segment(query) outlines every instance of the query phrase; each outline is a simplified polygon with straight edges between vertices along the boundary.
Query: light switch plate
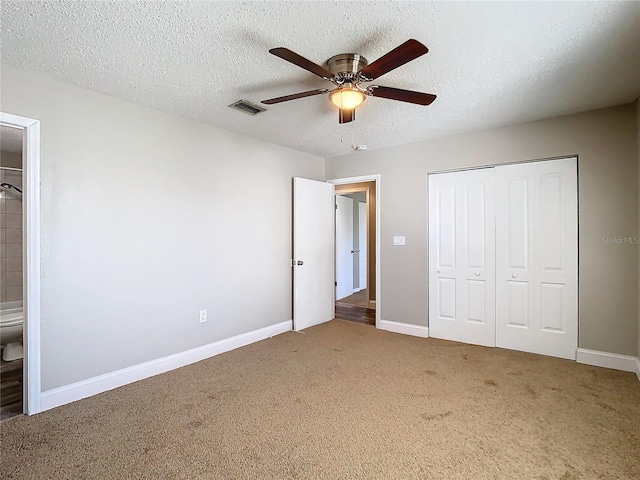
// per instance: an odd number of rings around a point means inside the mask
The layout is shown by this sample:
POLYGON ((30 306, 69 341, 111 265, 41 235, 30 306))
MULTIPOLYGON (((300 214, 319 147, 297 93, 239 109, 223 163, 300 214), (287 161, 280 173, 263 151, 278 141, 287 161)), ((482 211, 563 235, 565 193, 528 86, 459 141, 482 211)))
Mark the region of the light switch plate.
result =
POLYGON ((394 236, 393 239, 393 245, 400 246, 404 246, 406 243, 405 236, 394 236))

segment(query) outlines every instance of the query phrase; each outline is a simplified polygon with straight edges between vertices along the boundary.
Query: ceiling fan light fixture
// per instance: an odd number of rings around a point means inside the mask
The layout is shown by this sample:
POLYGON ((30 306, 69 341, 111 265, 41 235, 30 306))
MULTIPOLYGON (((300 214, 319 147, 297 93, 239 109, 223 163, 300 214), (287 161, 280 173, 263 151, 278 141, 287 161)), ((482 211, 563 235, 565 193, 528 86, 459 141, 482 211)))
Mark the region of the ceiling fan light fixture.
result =
POLYGON ((362 104, 366 96, 364 92, 350 85, 341 87, 333 91, 329 94, 329 98, 334 105, 341 109, 352 110, 362 104))

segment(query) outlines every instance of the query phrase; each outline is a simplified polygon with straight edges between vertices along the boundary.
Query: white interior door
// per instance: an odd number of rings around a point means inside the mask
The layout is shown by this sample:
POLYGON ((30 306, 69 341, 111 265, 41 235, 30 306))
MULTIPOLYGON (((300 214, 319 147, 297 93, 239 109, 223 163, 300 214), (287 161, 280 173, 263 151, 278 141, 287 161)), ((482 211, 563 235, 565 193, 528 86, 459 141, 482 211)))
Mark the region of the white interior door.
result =
POLYGON ((335 313, 334 290, 334 186, 327 183, 296 177, 293 180, 293 320, 294 330, 301 330, 333 319, 335 313))
POLYGON ((488 346, 495 346, 495 230, 494 175, 493 168, 429 175, 429 334, 434 337, 488 346))
POLYGON ((336 301, 353 294, 354 278, 353 245, 354 247, 353 236, 353 199, 337 194, 336 199, 336 285, 336 301))
POLYGON ((367 270, 367 205, 363 202, 359 202, 358 206, 359 220, 358 228, 359 248, 358 256, 359 262, 359 287, 361 290, 366 288, 367 270))
POLYGON ((497 309, 496 344, 500 347, 572 359, 576 359, 578 318, 577 313, 577 261, 577 159, 571 158, 496 167, 496 190, 497 309))

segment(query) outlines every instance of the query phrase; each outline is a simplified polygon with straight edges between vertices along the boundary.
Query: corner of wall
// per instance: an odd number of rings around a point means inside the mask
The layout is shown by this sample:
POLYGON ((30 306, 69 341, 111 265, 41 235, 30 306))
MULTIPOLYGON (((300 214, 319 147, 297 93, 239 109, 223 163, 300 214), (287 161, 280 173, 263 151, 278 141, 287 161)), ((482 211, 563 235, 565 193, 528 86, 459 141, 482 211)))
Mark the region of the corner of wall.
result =
MULTIPOLYGON (((640 97, 637 98, 635 103, 636 111, 636 150, 638 165, 638 190, 640 193, 640 97)), ((638 332, 637 330, 638 338, 637 352, 638 360, 638 365, 637 374, 640 381, 640 286, 639 284, 638 299, 638 332)), ((638 203, 638 214, 639 218, 638 235, 640 239, 640 196, 639 194, 638 203)), ((640 251, 638 257, 638 276, 640 279, 640 251)))
POLYGON ((324 158, 323 160, 324 172, 324 179, 325 181, 329 180, 328 174, 327 170, 328 158, 324 158))

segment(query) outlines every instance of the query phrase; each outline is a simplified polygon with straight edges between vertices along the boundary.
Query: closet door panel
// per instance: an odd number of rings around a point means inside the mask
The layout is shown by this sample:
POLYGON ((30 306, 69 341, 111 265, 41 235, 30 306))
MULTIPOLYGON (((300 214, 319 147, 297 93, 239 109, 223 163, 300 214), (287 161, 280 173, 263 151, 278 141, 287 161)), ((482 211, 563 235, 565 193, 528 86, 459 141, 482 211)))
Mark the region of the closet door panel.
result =
POLYGON ((496 167, 496 346, 567 358, 575 359, 577 343, 577 163, 575 158, 496 167))
POLYGON ((498 191, 497 217, 501 220, 496 227, 506 229, 508 250, 508 267, 512 269, 519 269, 526 270, 529 265, 530 242, 529 233, 529 186, 527 177, 510 178, 507 185, 501 185, 498 175, 497 189, 508 189, 504 192, 498 191), (502 222, 506 220, 506 225, 502 222), (501 201, 500 198, 505 196, 501 201))
POLYGON ((520 169, 520 165, 511 165, 503 167, 496 167, 496 338, 496 346, 501 347, 529 351, 533 348, 531 332, 531 321, 535 314, 532 303, 533 291, 531 265, 533 260, 531 247, 533 242, 531 219, 533 215, 532 208, 532 195, 531 180, 527 172, 520 169))
POLYGON ((429 175, 429 322, 430 336, 452 340, 495 347, 495 213, 493 197, 493 168, 468 171, 429 175))

